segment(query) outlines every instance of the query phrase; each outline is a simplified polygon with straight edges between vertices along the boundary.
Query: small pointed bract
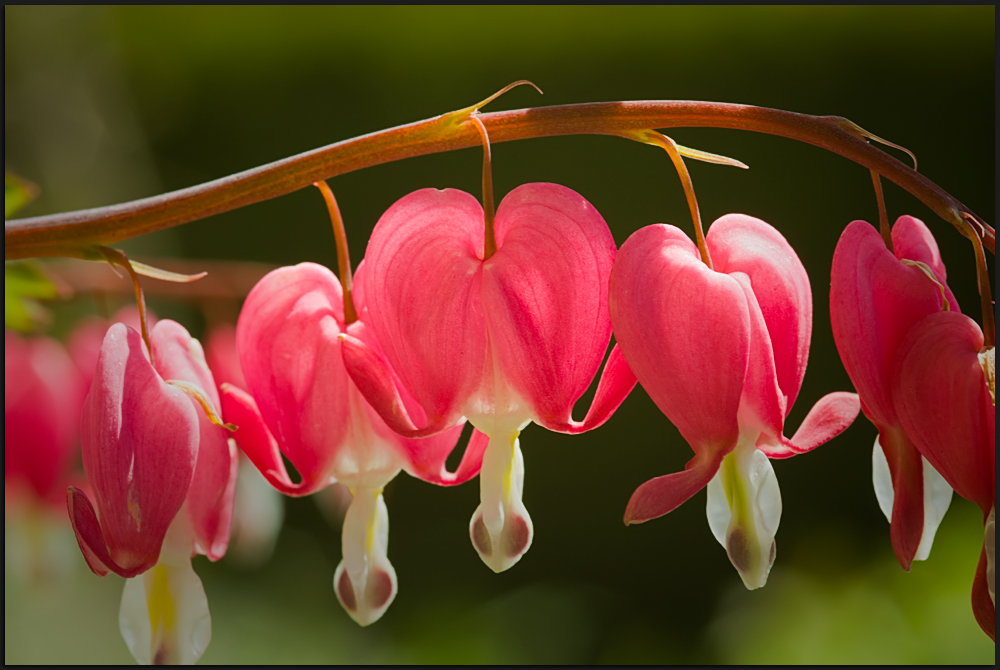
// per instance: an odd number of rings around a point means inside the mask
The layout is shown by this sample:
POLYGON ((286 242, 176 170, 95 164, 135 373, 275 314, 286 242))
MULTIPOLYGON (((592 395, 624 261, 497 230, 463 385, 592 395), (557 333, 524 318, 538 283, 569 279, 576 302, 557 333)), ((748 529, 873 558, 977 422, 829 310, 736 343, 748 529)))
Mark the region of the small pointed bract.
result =
POLYGON ((894 251, 890 251, 876 229, 863 221, 851 222, 840 237, 833 259, 831 275, 831 321, 835 342, 846 370, 861 398, 862 410, 878 430, 873 457, 873 477, 877 499, 891 526, 892 545, 902 566, 908 570, 912 561, 927 559, 938 525, 951 502, 952 489, 914 445, 914 436, 901 425, 894 402, 891 380, 893 362, 903 338, 923 317, 948 309, 958 313, 958 304, 947 285, 945 270, 935 241, 924 223, 907 215, 898 219, 891 232, 894 251))
POLYGON ((369 324, 384 352, 375 351, 359 338, 345 338, 344 358, 350 377, 391 428, 409 436, 431 435, 450 428, 464 417, 489 438, 480 476, 481 502, 470 523, 471 541, 485 563, 497 573, 516 563, 530 546, 534 528, 521 500, 524 466, 517 436, 532 421, 557 432, 574 433, 595 428, 609 418, 636 382, 617 349, 613 350, 590 411, 582 422, 572 419, 572 409, 601 366, 612 333, 607 311, 607 286, 616 247, 606 223, 594 207, 576 192, 555 184, 536 183, 519 186, 503 198, 495 217, 496 253, 485 259, 484 209, 474 197, 462 191, 423 189, 401 198, 379 219, 366 252, 367 276, 364 286, 369 324))
POLYGON ((769 458, 784 458, 809 451, 847 429, 859 411, 857 395, 833 392, 818 401, 791 440, 783 435, 785 420, 800 389, 807 363, 812 315, 810 285, 803 266, 785 239, 767 223, 744 215, 726 215, 711 225, 706 241, 715 269, 704 264, 694 243, 678 228, 661 224, 642 228, 629 238, 618 253, 610 283, 610 312, 615 335, 624 357, 652 399, 678 429, 696 453, 684 471, 651 479, 634 492, 625 511, 625 523, 639 523, 664 515, 707 486, 709 525, 750 590, 764 585, 775 556, 774 539, 781 513, 781 498, 769 458))

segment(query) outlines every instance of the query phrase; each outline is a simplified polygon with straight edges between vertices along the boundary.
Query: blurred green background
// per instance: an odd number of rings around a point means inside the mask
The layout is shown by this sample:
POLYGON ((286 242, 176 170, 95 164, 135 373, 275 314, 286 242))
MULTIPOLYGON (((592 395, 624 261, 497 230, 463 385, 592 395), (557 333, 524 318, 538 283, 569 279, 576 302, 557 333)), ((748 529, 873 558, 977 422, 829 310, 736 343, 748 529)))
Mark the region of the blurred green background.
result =
MULTIPOLYGON (((838 114, 917 153, 921 171, 989 221, 995 221, 995 8, 267 9, 36 8, 5 6, 5 167, 39 184, 43 195, 20 213, 29 216, 120 202, 195 184, 346 138, 465 107, 519 78, 531 79, 546 93, 517 88, 488 109, 613 100, 698 99, 754 104, 816 114, 838 114)), ((392 522, 390 557, 399 575, 400 594, 381 622, 362 630, 340 609, 329 584, 340 555, 340 535, 309 500, 290 500, 274 559, 258 571, 196 558, 212 610, 214 635, 205 662, 404 662, 667 663, 736 662, 994 663, 994 647, 973 620, 968 598, 983 532, 977 509, 956 497, 929 560, 905 575, 895 560, 871 484, 872 427, 865 419, 814 453, 774 463, 785 503, 775 564, 767 588, 748 593, 707 527, 704 492, 666 517, 627 529, 620 520, 631 491, 648 478, 683 468, 691 449, 638 387, 606 426, 572 438, 532 426, 521 435, 527 471, 524 499, 537 529, 533 548, 514 569, 494 576, 469 545, 468 520, 478 501, 477 483, 442 490, 400 474, 386 494, 392 522)), ((841 230, 852 219, 878 219, 868 171, 835 155, 779 138, 713 129, 672 130, 679 143, 743 160, 750 171, 694 163, 690 167, 706 224, 728 211, 752 214, 778 227, 798 252, 813 280, 815 320, 810 369, 788 424, 790 433, 825 392, 851 389, 829 333, 829 261, 841 230)), ((568 137, 495 145, 493 166, 497 198, 523 182, 552 181, 577 189, 603 213, 619 245, 638 227, 661 221, 691 229, 682 190, 663 151, 610 137, 568 137)), ((93 577, 79 559, 71 573, 54 584, 23 584, 11 553, 18 534, 8 527, 5 545, 5 662, 101 663, 131 660, 116 628, 121 579, 93 577)), ((335 247, 320 194, 307 190, 127 243, 132 255, 294 263, 309 260, 335 267, 335 247)), ((356 265, 377 217, 397 199, 418 187, 457 187, 479 195, 481 152, 473 149, 392 163, 333 179, 356 265)), ((886 182, 890 218, 909 213, 924 219, 937 237, 962 309, 979 319, 971 245, 912 196, 886 182)), ((235 316, 238 307, 152 299, 158 315, 178 319, 198 337, 208 321, 235 316)), ((52 333, 64 334, 77 316, 115 308, 83 297, 57 309, 52 333)))

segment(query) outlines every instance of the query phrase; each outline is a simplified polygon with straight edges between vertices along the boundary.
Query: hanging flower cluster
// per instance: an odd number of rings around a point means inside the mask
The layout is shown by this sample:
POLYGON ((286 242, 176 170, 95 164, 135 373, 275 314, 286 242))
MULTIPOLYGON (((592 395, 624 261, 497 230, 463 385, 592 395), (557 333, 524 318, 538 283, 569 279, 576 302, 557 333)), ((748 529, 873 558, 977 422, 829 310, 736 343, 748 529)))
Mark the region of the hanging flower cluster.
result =
MULTIPOLYGON (((494 211, 489 137, 477 109, 487 102, 434 120, 435 127, 472 126, 484 143, 483 202, 462 191, 423 189, 402 197, 383 214, 372 232, 363 262, 352 272, 343 221, 330 187, 320 181, 337 240, 339 275, 313 262, 277 269, 264 277, 248 295, 234 331, 212 333, 208 356, 181 325, 162 320, 150 330, 134 268, 120 253, 99 247, 104 258, 128 268, 137 286, 138 326, 103 324, 74 345, 92 377, 79 425, 88 490, 70 485, 66 505, 81 551, 93 572, 127 577, 120 619, 123 636, 137 661, 195 662, 209 643, 211 627, 205 593, 190 564, 195 553, 217 560, 226 553, 236 506, 236 532, 266 558, 281 520, 280 504, 257 489, 265 482, 281 494, 304 497, 335 485, 350 491, 342 528, 342 560, 332 575, 334 593, 346 612, 362 626, 378 621, 397 596, 398 581, 388 553, 389 515, 382 491, 401 471, 431 484, 453 486, 479 476, 480 501, 469 522, 470 543, 490 570, 503 572, 525 557, 536 531, 523 501, 526 467, 519 436, 531 422, 571 435, 601 427, 639 382, 695 453, 683 471, 652 478, 637 488, 625 508, 626 525, 664 516, 706 487, 708 525, 749 590, 764 586, 775 559, 782 500, 771 460, 805 454, 842 433, 862 411, 876 426, 872 476, 879 505, 889 520, 892 546, 903 568, 926 558, 954 491, 981 506, 985 534, 973 587, 973 609, 984 631, 995 637, 995 338, 981 223, 967 216, 963 230, 976 246, 984 328, 959 311, 934 239, 921 221, 902 216, 890 231, 875 173, 882 219, 881 231, 859 220, 847 225, 833 256, 830 312, 838 351, 858 393, 832 392, 818 400, 790 438, 784 425, 804 384, 812 332, 813 296, 807 271, 782 233, 764 221, 740 213, 722 216, 705 233, 684 158, 742 167, 738 161, 682 147, 654 131, 623 129, 616 134, 665 149, 680 176, 692 215, 695 242, 675 226, 659 224, 638 229, 619 250, 603 217, 581 194, 555 183, 529 183, 511 190, 494 211), (455 471, 445 465, 467 422, 474 428, 455 471), (583 420, 573 419, 574 406, 597 377, 597 390, 583 420)), ((69 360, 63 352, 46 368, 34 355, 58 345, 6 335, 6 479, 25 478, 43 499, 61 483, 77 413, 44 424, 38 417, 81 402, 83 382, 55 380, 69 360), (43 448, 32 453, 19 446, 33 430, 43 448)), ((851 136, 877 139, 852 125, 843 127, 851 136)))

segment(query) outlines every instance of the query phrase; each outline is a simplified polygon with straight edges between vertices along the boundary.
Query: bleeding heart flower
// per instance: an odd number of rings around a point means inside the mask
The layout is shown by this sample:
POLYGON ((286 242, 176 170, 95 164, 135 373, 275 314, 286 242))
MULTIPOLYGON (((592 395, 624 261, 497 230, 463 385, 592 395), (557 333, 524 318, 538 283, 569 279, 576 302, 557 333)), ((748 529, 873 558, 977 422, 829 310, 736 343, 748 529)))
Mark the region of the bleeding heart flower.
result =
MULTIPOLYGON (((113 323, 122 323, 137 331, 141 331, 139 311, 134 305, 126 305, 117 311, 110 321, 101 317, 93 316, 82 319, 74 328, 67 340, 67 348, 82 377, 85 391, 90 388, 106 332, 113 323)), ((147 325, 151 330, 158 320, 151 311, 147 310, 147 325)))
MULTIPOLYGON (((273 271, 258 283, 246 300, 237 327, 237 347, 250 395, 232 386, 224 386, 223 401, 227 417, 239 426, 236 436, 240 446, 272 486, 287 495, 306 496, 339 481, 350 488, 354 497, 343 524, 343 557, 334 577, 334 589, 343 607, 361 626, 374 622, 387 610, 397 591, 396 573, 387 558, 388 516, 381 490, 402 469, 424 481, 445 485, 461 483, 477 474, 486 439, 475 432, 456 472, 446 471, 444 462, 459 438, 463 426, 454 424, 444 434, 421 440, 403 438, 392 431, 362 397, 344 368, 341 335, 347 333, 375 353, 381 350, 366 324, 363 263, 354 277, 354 303, 362 319, 345 324, 342 287, 335 274, 320 265, 306 263, 273 271), (293 482, 282 461, 282 453, 293 463, 302 480, 293 482)), ((411 411, 420 411, 411 399, 411 411)))
POLYGON ((360 337, 345 337, 343 352, 348 372, 366 398, 393 429, 410 436, 429 435, 451 428, 466 418, 489 438, 480 473, 481 503, 469 523, 472 542, 486 564, 498 573, 516 563, 532 543, 533 524, 521 500, 525 467, 517 436, 531 420, 555 432, 577 433, 602 425, 632 389, 636 380, 614 348, 585 421, 572 420, 573 403, 585 392, 602 362, 611 334, 607 310, 607 286, 616 247, 605 221, 589 202, 570 189, 550 183, 520 185, 504 198, 495 217, 495 253, 486 258, 484 209, 472 195, 456 190, 423 189, 401 198, 378 220, 366 252, 368 277, 364 286, 370 327, 384 351, 384 357, 360 337))
POLYGON ((781 234, 763 221, 734 213, 714 222, 706 238, 714 269, 704 265, 694 244, 676 227, 659 224, 643 228, 632 235, 620 249, 610 278, 610 313, 616 339, 631 369, 659 408, 674 423, 696 453, 684 471, 651 479, 633 493, 625 514, 626 523, 640 523, 666 514, 708 485, 708 523, 750 590, 764 585, 775 555, 774 539, 781 513, 780 494, 769 458, 784 458, 809 451, 845 430, 860 411, 856 394, 832 393, 818 401, 791 440, 783 436, 784 422, 797 396, 805 372, 811 331, 812 307, 809 281, 801 262, 781 234))
POLYGON ((893 362, 891 388, 895 411, 903 428, 920 452, 960 495, 980 506, 983 513, 986 536, 973 586, 972 604, 975 615, 983 630, 995 640, 995 587, 994 583, 995 519, 995 402, 980 360, 984 342, 983 332, 973 320, 959 312, 935 312, 920 321, 902 339, 893 362))
POLYGON ((78 438, 79 414, 85 391, 79 374, 64 348, 54 340, 42 337, 26 339, 11 331, 5 332, 5 498, 15 498, 26 492, 32 499, 54 505, 62 504, 60 492, 66 485, 78 438))
POLYGON ((161 320, 150 334, 155 369, 138 332, 119 323, 107 330, 96 367, 93 384, 84 404, 81 430, 84 466, 96 497, 96 512, 87 495, 71 486, 66 501, 79 545, 92 571, 103 576, 110 570, 128 579, 123 595, 120 619, 121 632, 136 660, 147 663, 192 663, 203 654, 212 633, 205 592, 191 567, 191 555, 201 553, 216 561, 225 553, 229 535, 237 463, 234 443, 228 441, 224 429, 212 423, 202 408, 204 403, 213 413, 220 403, 200 346, 178 323, 161 320))
POLYGON ((900 424, 891 383, 892 366, 901 342, 912 328, 926 316, 948 309, 958 312, 958 304, 946 283, 945 269, 933 237, 923 222, 910 216, 899 217, 891 233, 894 251, 890 251, 876 229, 863 221, 852 222, 842 233, 833 258, 831 277, 831 321, 835 342, 846 370, 860 396, 863 412, 879 430, 873 450, 873 481, 879 505, 890 522, 893 548, 903 568, 909 570, 912 560, 923 560, 928 557, 936 530, 951 501, 952 489, 928 460, 914 446, 914 435, 900 424))

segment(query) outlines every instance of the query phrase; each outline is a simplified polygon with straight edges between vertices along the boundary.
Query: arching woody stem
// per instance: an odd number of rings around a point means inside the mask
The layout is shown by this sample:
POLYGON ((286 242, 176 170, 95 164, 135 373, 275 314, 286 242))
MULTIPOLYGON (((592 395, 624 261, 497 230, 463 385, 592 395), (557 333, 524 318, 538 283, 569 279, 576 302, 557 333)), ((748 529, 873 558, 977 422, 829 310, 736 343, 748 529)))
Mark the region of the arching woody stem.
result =
MULTIPOLYGON (((5 222, 5 259, 73 255, 82 246, 112 243, 277 197, 341 174, 410 157, 471 147, 481 143, 477 130, 464 122, 469 115, 452 113, 347 140, 217 180, 162 195, 113 206, 5 222)), ((478 115, 494 143, 539 137, 585 134, 619 135, 627 131, 684 127, 709 127, 739 129, 776 135, 812 144, 839 154, 887 178, 913 194, 953 226, 961 227, 965 215, 982 225, 984 247, 994 253, 996 231, 932 181, 870 144, 859 133, 856 125, 839 116, 814 116, 748 105, 690 101, 646 101, 597 103, 534 108, 478 115)))

